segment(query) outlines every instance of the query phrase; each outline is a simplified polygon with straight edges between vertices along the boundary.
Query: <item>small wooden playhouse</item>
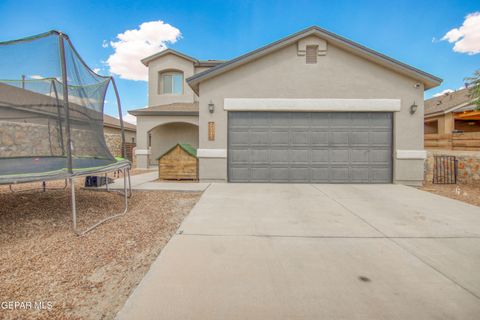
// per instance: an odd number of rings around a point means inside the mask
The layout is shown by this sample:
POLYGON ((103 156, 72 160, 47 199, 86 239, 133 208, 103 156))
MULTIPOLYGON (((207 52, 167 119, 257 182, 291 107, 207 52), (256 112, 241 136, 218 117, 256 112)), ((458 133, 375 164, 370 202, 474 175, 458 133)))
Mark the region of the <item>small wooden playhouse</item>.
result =
POLYGON ((197 150, 189 144, 181 144, 179 143, 158 158, 159 174, 159 179, 170 180, 198 180, 198 165, 197 150))

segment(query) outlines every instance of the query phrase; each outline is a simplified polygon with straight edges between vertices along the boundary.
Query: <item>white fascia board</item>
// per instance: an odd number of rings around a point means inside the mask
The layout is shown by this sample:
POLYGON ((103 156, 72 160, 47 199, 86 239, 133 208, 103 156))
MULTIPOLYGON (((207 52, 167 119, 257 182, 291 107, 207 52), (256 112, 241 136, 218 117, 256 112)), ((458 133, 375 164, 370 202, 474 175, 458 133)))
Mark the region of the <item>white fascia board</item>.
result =
POLYGON ((427 155, 427 152, 424 150, 396 150, 396 159, 405 159, 422 160, 426 159, 427 155))
POLYGON ((197 149, 197 157, 202 158, 227 158, 227 149, 197 149))
POLYGON ((312 112, 397 112, 401 110, 401 99, 293 99, 271 98, 224 98, 224 110, 229 111, 269 111, 312 112))

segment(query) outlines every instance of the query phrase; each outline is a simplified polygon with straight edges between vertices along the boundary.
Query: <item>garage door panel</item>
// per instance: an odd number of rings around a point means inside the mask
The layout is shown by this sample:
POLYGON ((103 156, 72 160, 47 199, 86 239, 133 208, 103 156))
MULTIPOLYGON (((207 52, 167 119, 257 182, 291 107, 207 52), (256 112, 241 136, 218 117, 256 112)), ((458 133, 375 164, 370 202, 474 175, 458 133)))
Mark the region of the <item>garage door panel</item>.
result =
POLYGON ((310 138, 311 146, 314 147, 319 146, 317 147, 328 146, 329 142, 329 137, 330 135, 328 131, 318 131, 310 130, 310 138))
POLYGON ((372 132, 370 133, 370 137, 372 145, 377 145, 388 146, 391 144, 392 136, 391 132, 384 131, 386 132, 372 132))
POLYGON ((369 165, 368 164, 370 160, 369 158, 370 154, 369 150, 363 149, 350 149, 350 157, 351 163, 356 164, 357 164, 361 163, 369 165))
POLYGON ((289 169, 289 181, 294 182, 302 182, 309 179, 310 177, 310 168, 300 167, 301 168, 293 167, 289 169))
POLYGON ((330 162, 334 162, 337 164, 343 163, 344 164, 348 164, 349 162, 349 149, 330 149, 329 152, 329 158, 330 162))
POLYGON ((371 169, 372 175, 372 180, 381 183, 390 183, 391 181, 391 174, 389 169, 383 168, 373 168, 371 169))
POLYGON ((358 183, 366 181, 370 181, 369 175, 370 177, 370 171, 368 167, 351 167, 350 170, 349 175, 350 173, 350 181, 353 182, 358 182, 358 183))
POLYGON ((289 159, 292 164, 292 165, 299 164, 308 164, 310 159, 310 150, 306 150, 299 149, 295 150, 291 150, 289 153, 288 151, 289 157, 289 159))
POLYGON ((341 182, 345 182, 349 181, 349 168, 347 167, 343 167, 337 168, 339 167, 334 167, 329 169, 329 181, 332 182, 337 182, 337 183, 341 182))
POLYGON ((287 167, 271 167, 270 170, 271 173, 270 178, 272 182, 288 182, 289 178, 289 168, 287 167))
POLYGON ((282 164, 284 165, 289 163, 290 161, 288 154, 288 149, 271 149, 270 152, 270 160, 272 164, 282 164))
POLYGON ((333 146, 344 145, 348 145, 349 141, 349 132, 330 132, 330 137, 329 144, 333 146))
POLYGON ((291 118, 291 114, 283 113, 271 113, 271 118, 270 116, 271 122, 271 126, 274 127, 281 127, 285 128, 286 127, 290 127, 291 118))
POLYGON ((281 112, 229 112, 229 143, 228 150, 229 180, 235 182, 301 182, 324 183, 391 183, 392 171, 392 113, 370 113, 366 112, 356 113, 315 113, 301 112, 297 113, 281 112))
POLYGON ((235 130, 231 132, 230 135, 229 141, 232 146, 241 145, 248 145, 249 141, 249 132, 247 131, 243 131, 235 130))
POLYGON ((251 131, 248 136, 249 141, 250 145, 270 145, 270 136, 268 132, 269 131, 262 130, 264 131, 251 131))
POLYGON ((380 163, 384 164, 388 164, 389 163, 391 159, 391 155, 386 153, 384 150, 370 150, 370 162, 376 164, 380 163))
POLYGON ((289 130, 288 129, 284 129, 282 130, 272 130, 270 134, 272 147, 273 146, 278 146, 283 145, 288 146, 290 142, 289 130))
POLYGON ((370 133, 368 132, 362 132, 357 131, 349 133, 349 141, 350 145, 355 145, 355 146, 359 145, 363 145, 368 146, 370 142, 370 133))
POLYGON ((256 181, 268 182, 270 178, 270 168, 266 167, 255 167, 251 168, 251 180, 256 181))
POLYGON ((316 183, 322 183, 329 182, 329 168, 327 167, 312 167, 311 170, 311 182, 316 183))
POLYGON ((255 149, 251 149, 250 152, 250 157, 249 161, 252 163, 261 164, 268 164, 269 162, 269 150, 263 150, 255 149))
POLYGON ((294 145, 299 146, 308 146, 309 144, 309 137, 310 135, 308 131, 298 131, 292 130, 291 137, 292 135, 292 139, 291 143, 294 145))

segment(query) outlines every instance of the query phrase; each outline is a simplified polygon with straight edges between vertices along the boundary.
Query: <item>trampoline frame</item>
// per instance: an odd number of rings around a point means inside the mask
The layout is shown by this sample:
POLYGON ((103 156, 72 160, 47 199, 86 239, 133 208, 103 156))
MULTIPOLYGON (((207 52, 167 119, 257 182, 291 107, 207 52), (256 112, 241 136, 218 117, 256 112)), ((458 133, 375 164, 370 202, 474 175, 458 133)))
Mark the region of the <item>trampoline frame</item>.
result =
MULTIPOLYGON (((13 191, 12 184, 27 183, 42 181, 43 192, 47 190, 45 182, 47 181, 65 179, 65 190, 67 186, 67 180, 70 184, 70 198, 72 218, 72 229, 76 235, 82 236, 91 231, 100 225, 108 221, 122 216, 126 214, 128 210, 128 200, 132 195, 131 182, 130 175, 131 163, 127 160, 120 161, 100 167, 90 168, 83 168, 77 171, 73 167, 72 144, 70 124, 70 114, 68 84, 65 50, 65 41, 67 42, 82 64, 91 72, 102 78, 109 79, 113 87, 117 102, 121 133, 121 155, 125 160, 126 150, 124 125, 119 94, 114 78, 99 75, 91 70, 78 53, 67 35, 61 32, 53 30, 45 34, 56 34, 59 38, 58 44, 59 48, 63 91, 63 108, 65 112, 65 122, 67 162, 67 166, 66 170, 58 170, 54 172, 45 172, 42 174, 33 173, 29 176, 22 174, 0 177, 0 184, 9 184, 9 188, 13 193, 36 190, 35 188, 26 190, 13 191), (123 192, 109 190, 108 179, 104 189, 108 192, 116 192, 124 197, 124 208, 122 212, 114 214, 97 222, 83 230, 79 230, 77 224, 77 213, 75 183, 76 178, 82 176, 100 174, 106 174, 118 170, 123 171, 123 192)), ((55 94, 58 103, 58 94, 54 85, 55 94)), ((5 42, 7 44, 22 40, 23 39, 5 42)), ((38 37, 43 36, 44 34, 36 36, 38 37)), ((61 188, 51 188, 54 189, 63 189, 61 188)))

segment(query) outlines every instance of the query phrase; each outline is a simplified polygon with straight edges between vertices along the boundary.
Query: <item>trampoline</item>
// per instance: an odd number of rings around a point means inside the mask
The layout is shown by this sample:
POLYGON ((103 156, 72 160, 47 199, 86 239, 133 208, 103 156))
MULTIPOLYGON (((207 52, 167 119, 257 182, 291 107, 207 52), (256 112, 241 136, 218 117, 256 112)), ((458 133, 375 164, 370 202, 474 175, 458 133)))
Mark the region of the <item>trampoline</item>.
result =
MULTIPOLYGON (((45 192, 45 181, 64 179, 70 183, 71 197, 72 222, 74 232, 82 235, 103 223, 126 213, 128 209, 128 199, 131 195, 130 174, 131 163, 125 159, 125 136, 119 94, 113 78, 99 75, 90 69, 80 56, 67 35, 57 31, 51 31, 39 35, 0 43, 0 184, 14 185, 20 183, 43 182, 45 192), (113 215, 81 231, 77 227, 77 216, 74 181, 80 176, 105 174, 119 171, 123 172, 124 192, 119 192, 124 198, 124 209, 121 213, 113 215), (116 97, 121 130, 121 157, 114 157, 108 149, 103 133, 103 116, 106 91, 111 84, 116 97)), ((107 182, 105 191, 110 191, 107 182)))

